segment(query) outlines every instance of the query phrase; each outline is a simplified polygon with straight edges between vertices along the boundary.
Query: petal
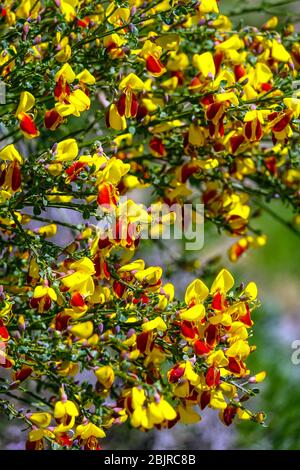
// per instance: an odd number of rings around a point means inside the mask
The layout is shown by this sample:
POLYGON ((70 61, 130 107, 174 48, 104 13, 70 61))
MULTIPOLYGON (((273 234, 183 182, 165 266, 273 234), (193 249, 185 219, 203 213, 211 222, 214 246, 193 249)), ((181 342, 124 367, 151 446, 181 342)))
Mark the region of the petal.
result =
POLYGON ((24 162, 23 161, 22 157, 18 151, 13 144, 10 144, 1 149, 0 154, 0 160, 8 161, 6 160, 12 161, 16 160, 17 161, 20 163, 24 162))
POLYGON ((29 418, 32 423, 37 425, 41 427, 47 427, 50 425, 51 419, 51 414, 46 412, 39 412, 31 414, 29 418))
POLYGON ((77 75, 76 78, 81 82, 88 85, 94 85, 96 81, 94 76, 86 69, 85 69, 77 75))
POLYGON ((95 270, 93 262, 88 258, 86 257, 83 258, 71 264, 71 269, 76 269, 74 270, 79 271, 91 275, 95 273, 95 270))
POLYGON ((203 305, 201 304, 196 304, 196 305, 187 310, 180 313, 180 316, 181 320, 185 320, 193 322, 194 321, 201 321, 205 316, 205 309, 203 305))
POLYGON ((167 327, 165 323, 161 317, 158 317, 148 322, 146 322, 142 324, 142 328, 143 332, 147 332, 156 329, 160 331, 166 331, 167 329, 167 327))
POLYGON ((257 297, 258 292, 256 284, 254 282, 250 282, 246 287, 243 293, 249 300, 255 300, 257 297))
POLYGON ((170 421, 175 419, 177 416, 177 414, 173 407, 169 404, 166 400, 162 399, 159 404, 163 414, 164 418, 170 421))
POLYGON ((204 301, 208 295, 209 294, 209 290, 207 287, 200 279, 196 279, 187 287, 185 295, 185 302, 188 306, 189 305, 194 302, 196 303, 200 303, 204 301))
POLYGON ((62 162, 65 161, 69 161, 73 160, 77 157, 78 153, 78 147, 77 143, 75 139, 67 139, 62 141, 57 144, 57 148, 55 156, 55 160, 62 162))
POLYGON ((68 400, 67 400, 65 404, 66 413, 70 416, 78 416, 79 414, 77 407, 72 401, 68 400))
POLYGON ((90 337, 92 335, 93 331, 93 323, 90 321, 86 321, 88 322, 85 322, 72 326, 70 330, 73 335, 78 337, 82 339, 86 339, 90 337))
POLYGON ((222 292, 220 293, 225 293, 231 289, 234 285, 234 279, 230 272, 225 269, 222 269, 213 282, 210 292, 212 296, 213 295, 218 291, 222 292))
POLYGON ((119 85, 119 89, 122 90, 123 90, 128 86, 134 90, 139 91, 144 89, 144 84, 142 80, 133 73, 131 73, 121 81, 119 85))
POLYGON ((22 113, 27 113, 35 104, 35 98, 30 92, 24 91, 23 91, 20 96, 20 99, 18 107, 15 114, 17 116, 22 113))

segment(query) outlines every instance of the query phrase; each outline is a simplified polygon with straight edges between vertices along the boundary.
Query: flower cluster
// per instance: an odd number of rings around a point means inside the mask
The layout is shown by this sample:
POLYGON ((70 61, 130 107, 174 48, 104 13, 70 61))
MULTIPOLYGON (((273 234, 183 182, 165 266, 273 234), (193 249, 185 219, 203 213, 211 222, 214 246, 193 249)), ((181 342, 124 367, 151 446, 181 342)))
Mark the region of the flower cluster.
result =
MULTIPOLYGON (((246 361, 255 348, 251 341, 253 321, 251 315, 258 303, 255 282, 236 285, 230 271, 210 261, 199 270, 198 262, 180 253, 169 270, 145 261, 137 251, 148 247, 141 236, 150 223, 154 239, 177 220, 172 204, 193 206, 190 223, 198 219, 196 204, 204 203, 203 220, 226 234, 231 241, 227 248, 229 260, 235 262, 251 249, 264 246, 268 237, 252 224, 265 208, 276 217, 268 203, 279 198, 295 212, 299 211, 299 152, 298 145, 300 102, 295 86, 300 70, 300 37, 291 24, 281 25, 274 16, 260 28, 233 25, 230 18, 219 12, 217 0, 148 0, 144 1, 24 0, 19 2, 3 1, 0 8, 0 76, 7 92, 1 110, 0 167, 0 368, 7 370, 0 380, 0 410, 29 424, 26 448, 98 449, 107 428, 125 423, 141 430, 170 428, 178 422, 187 424, 199 422, 201 411, 208 407, 217 410, 225 426, 236 420, 264 421, 264 413, 247 410, 244 403, 258 391, 250 386, 265 378, 265 371, 252 376, 246 361), (177 270, 192 272, 196 279, 187 286, 184 301, 180 301, 170 277, 177 270), (153 216, 164 205, 171 207, 169 214, 153 216), (11 397, 30 405, 25 413, 11 397)), ((298 235, 299 215, 285 224, 298 235)))

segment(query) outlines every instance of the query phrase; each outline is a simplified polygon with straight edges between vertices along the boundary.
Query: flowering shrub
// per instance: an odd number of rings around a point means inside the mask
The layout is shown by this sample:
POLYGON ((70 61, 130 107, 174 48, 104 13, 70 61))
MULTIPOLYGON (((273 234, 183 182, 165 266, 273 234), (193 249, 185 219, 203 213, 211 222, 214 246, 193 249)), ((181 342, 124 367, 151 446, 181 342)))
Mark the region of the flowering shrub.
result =
MULTIPOLYGON (((227 256, 235 262, 247 251, 266 244, 266 236, 251 224, 263 208, 273 213, 266 203, 278 197, 296 211, 299 206, 300 169, 297 165, 300 104, 295 86, 300 66, 300 39, 291 24, 280 25, 274 16, 259 30, 250 26, 234 29, 229 18, 220 13, 216 0, 188 1, 148 1, 7 0, 1 3, 0 75, 5 86, 5 103, 1 106, 0 197, 1 262, 0 321, 1 410, 10 417, 28 423, 26 449, 65 448, 98 449, 107 428, 125 423, 141 430, 170 428, 177 423, 196 423, 206 406, 217 410, 225 426, 242 419, 263 423, 265 414, 248 410, 244 403, 258 391, 250 386, 264 379, 264 371, 252 376, 245 362, 255 347, 251 342, 252 312, 258 304, 256 283, 236 284, 230 271, 210 263, 201 273, 213 283, 197 278, 187 286, 184 301, 176 296, 174 286, 164 280, 162 267, 147 265, 137 252, 143 244, 143 233, 149 225, 154 239, 179 218, 172 205, 183 207, 187 202, 194 207, 189 222, 197 219, 196 203, 204 203, 204 218, 233 239, 227 256), (134 197, 145 188, 151 188, 149 207, 142 206, 134 197), (163 204, 171 208, 170 213, 154 217, 153 205, 159 212, 163 204), (66 209, 82 218, 64 220, 66 209), (73 241, 64 243, 65 232, 72 233, 73 241)), ((195 270, 192 262, 184 264, 184 254, 177 268, 195 270)), ((287 225, 297 233, 298 215, 287 225)))

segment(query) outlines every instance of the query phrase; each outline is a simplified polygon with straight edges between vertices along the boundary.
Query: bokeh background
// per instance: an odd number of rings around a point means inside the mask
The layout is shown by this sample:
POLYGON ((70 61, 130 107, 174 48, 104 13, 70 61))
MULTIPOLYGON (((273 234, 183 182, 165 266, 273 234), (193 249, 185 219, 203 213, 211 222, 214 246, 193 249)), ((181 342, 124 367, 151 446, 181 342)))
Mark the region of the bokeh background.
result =
MULTIPOLYGON (((220 262, 234 273, 235 279, 247 281, 255 280, 259 288, 259 296, 262 305, 254 314, 254 342, 258 348, 249 359, 250 370, 256 371, 267 370, 267 377, 264 383, 260 385, 261 392, 252 402, 253 410, 262 410, 267 414, 266 427, 250 422, 235 424, 228 428, 219 421, 216 412, 212 410, 206 410, 201 421, 196 425, 187 427, 178 425, 170 431, 152 431, 144 433, 134 430, 129 430, 124 426, 112 430, 103 445, 110 449, 300 449, 300 365, 292 364, 292 343, 296 340, 300 340, 300 275, 299 238, 277 217, 288 220, 292 218, 292 213, 278 201, 270 206, 276 217, 264 212, 255 223, 255 228, 263 228, 268 238, 266 246, 252 251, 236 264, 230 263, 225 255, 220 262)), ((258 8, 250 13, 246 11, 260 5, 259 1, 220 0, 221 10, 225 13, 232 12, 232 21, 258 26, 274 14, 281 16, 288 15, 294 22, 300 20, 300 2, 296 1, 284 6, 280 6, 280 0, 266 0, 264 11, 258 8)), ((167 278, 169 274, 182 295, 186 286, 194 276, 187 272, 176 274, 169 260, 168 245, 157 243, 154 247, 148 242, 144 242, 143 250, 152 264, 163 262, 167 278)), ((205 245, 196 257, 200 273, 207 259, 226 252, 231 242, 227 237, 218 235, 214 227, 205 224, 205 245)), ((1 416, 0 427, 0 449, 22 449, 25 437, 18 426, 9 423, 1 416)), ((176 248, 172 249, 176 259, 176 248)), ((70 216, 65 214, 66 219, 70 216)))

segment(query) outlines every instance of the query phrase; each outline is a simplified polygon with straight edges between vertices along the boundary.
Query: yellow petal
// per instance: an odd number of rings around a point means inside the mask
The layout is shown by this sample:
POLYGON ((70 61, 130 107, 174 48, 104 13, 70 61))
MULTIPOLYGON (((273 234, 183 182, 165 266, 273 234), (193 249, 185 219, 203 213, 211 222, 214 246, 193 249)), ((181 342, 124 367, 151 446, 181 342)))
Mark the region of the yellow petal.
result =
POLYGON ((74 325, 70 330, 73 335, 76 336, 77 336, 83 339, 87 339, 88 338, 92 335, 93 331, 93 324, 91 321, 87 321, 79 324, 74 325))
POLYGON ((187 287, 185 295, 185 303, 188 305, 193 302, 200 303, 204 301, 208 295, 209 294, 209 290, 205 284, 199 279, 196 279, 187 287))
POLYGON ((144 89, 144 84, 142 80, 133 73, 131 73, 123 79, 120 83, 119 85, 119 89, 122 90, 129 86, 131 88, 136 91, 139 91, 144 89))
POLYGON ((65 404, 63 402, 59 401, 57 402, 56 403, 54 409, 54 417, 57 418, 63 418, 61 417, 65 416, 65 404))
POLYGON ((69 100, 70 104, 74 106, 75 110, 74 115, 78 116, 80 112, 82 112, 90 108, 90 99, 82 90, 78 89, 74 90, 69 97, 69 100))
POLYGON ((244 42, 240 39, 238 35, 235 34, 225 41, 221 43, 216 45, 216 50, 223 51, 230 50, 228 49, 238 50, 242 48, 244 48, 244 42))
POLYGON ((23 112, 26 113, 30 110, 32 109, 32 108, 35 104, 35 98, 31 93, 27 91, 23 91, 20 96, 20 99, 18 107, 15 114, 16 114, 17 118, 19 114, 23 112))
POLYGON ((48 288, 48 292, 47 292, 49 296, 52 299, 50 300, 57 301, 57 295, 54 289, 52 288, 48 288))
POLYGON ((144 270, 145 264, 144 260, 140 259, 134 261, 133 262, 123 266, 120 268, 119 268, 118 272, 123 272, 137 270, 144 270))
POLYGON ((134 273, 135 278, 139 281, 144 282, 151 285, 155 285, 160 279, 162 275, 162 268, 158 267, 150 267, 148 268, 134 273))
POLYGON ((47 427, 50 425, 51 419, 51 414, 46 412, 39 412, 31 414, 29 418, 32 423, 37 425, 38 426, 43 427, 47 427))
POLYGON ((78 153, 78 147, 77 143, 75 139, 67 139, 62 141, 57 144, 57 148, 55 156, 55 160, 60 161, 58 162, 69 161, 73 160, 77 157, 78 153))
POLYGON ((72 401, 68 400, 65 403, 65 407, 66 413, 70 416, 78 416, 79 414, 77 407, 72 401))
POLYGON ((58 82, 61 76, 63 77, 66 82, 71 83, 75 80, 76 76, 70 65, 67 63, 65 63, 60 70, 56 73, 55 77, 55 81, 58 82))
POLYGON ((250 353, 250 348, 247 342, 242 340, 237 340, 239 341, 234 342, 225 353, 227 357, 235 357, 241 360, 243 360, 247 358, 250 353))
POLYGON ((104 431, 100 428, 92 423, 87 423, 89 424, 82 424, 77 426, 76 429, 76 437, 79 436, 83 439, 87 439, 92 436, 98 438, 104 438, 106 435, 104 431))
POLYGON ((218 390, 216 391, 214 391, 211 393, 210 406, 215 409, 225 409, 227 406, 227 402, 226 402, 224 397, 222 391, 218 390))
POLYGON ((210 292, 212 296, 213 295, 219 291, 222 293, 227 293, 234 285, 234 279, 230 272, 225 269, 222 269, 213 282, 210 292))
POLYGON ((193 57, 193 64, 201 73, 205 78, 210 77, 210 78, 214 78, 216 72, 215 67, 214 61, 211 52, 206 52, 200 55, 196 53, 193 57))
POLYGON ((120 115, 115 104, 111 104, 110 108, 109 109, 109 124, 112 129, 120 131, 126 129, 127 126, 125 117, 120 115))
POLYGON ((33 297, 34 298, 40 298, 48 294, 48 287, 46 286, 36 286, 34 290, 33 297))
POLYGON ((114 382, 115 376, 114 372, 111 366, 102 366, 95 371, 95 374, 99 382, 106 388, 110 388, 114 382))
POLYGON ((266 375, 267 375, 265 371, 261 371, 261 372, 257 374, 254 376, 254 380, 250 381, 254 383, 259 383, 263 381, 266 377, 266 375))
POLYGON ((13 144, 10 144, 1 149, 0 154, 0 160, 8 161, 6 160, 12 161, 16 160, 17 161, 20 163, 24 162, 22 157, 13 144))
POLYGON ((95 273, 95 268, 93 263, 89 258, 85 257, 71 264, 71 269, 76 269, 74 270, 79 271, 91 275, 95 273))
POLYGON ((176 411, 174 409, 166 400, 162 399, 159 403, 160 408, 162 411, 164 418, 170 421, 175 419, 177 415, 176 411))
POLYGON ((94 76, 86 69, 85 69, 77 75, 76 78, 81 82, 88 85, 92 85, 95 84, 96 81, 94 76))
POLYGON ((36 232, 47 237, 51 237, 56 235, 57 229, 57 228, 56 224, 50 224, 45 226, 39 227, 36 232))
POLYGON ((184 407, 181 405, 178 406, 178 410, 180 417, 180 422, 183 424, 193 424, 200 421, 201 419, 200 415, 194 411, 193 406, 188 406, 184 407))
POLYGON ((145 402, 145 398, 146 399, 144 390, 136 387, 133 387, 132 390, 132 406, 134 409, 141 406, 145 402))
POLYGON ((167 327, 165 323, 161 317, 158 317, 148 322, 143 323, 142 326, 142 330, 145 332, 151 331, 155 329, 159 330, 160 331, 166 331, 167 327))
POLYGON ((185 320, 193 322, 194 321, 201 321, 205 316, 205 309, 203 305, 201 304, 196 304, 196 305, 181 313, 180 312, 180 316, 181 320, 185 320))
POLYGON ((274 39, 272 42, 272 56, 275 60, 283 62, 287 62, 291 60, 291 56, 290 55, 285 48, 281 43, 279 43, 274 39))
POLYGON ((230 326, 232 322, 231 316, 228 314, 218 314, 209 318, 209 322, 214 325, 221 324, 224 326, 230 326))
POLYGON ((246 287, 243 293, 249 300, 255 300, 257 297, 258 292, 256 284, 254 282, 250 282, 246 287))
POLYGON ((238 408, 237 413, 237 417, 238 415, 239 419, 244 420, 250 420, 252 416, 252 413, 250 411, 244 410, 240 408, 238 408))
POLYGON ((227 366, 229 362, 225 355, 224 355, 223 351, 219 350, 210 354, 207 358, 207 363, 209 366, 213 365, 214 367, 218 367, 218 368, 227 366))

